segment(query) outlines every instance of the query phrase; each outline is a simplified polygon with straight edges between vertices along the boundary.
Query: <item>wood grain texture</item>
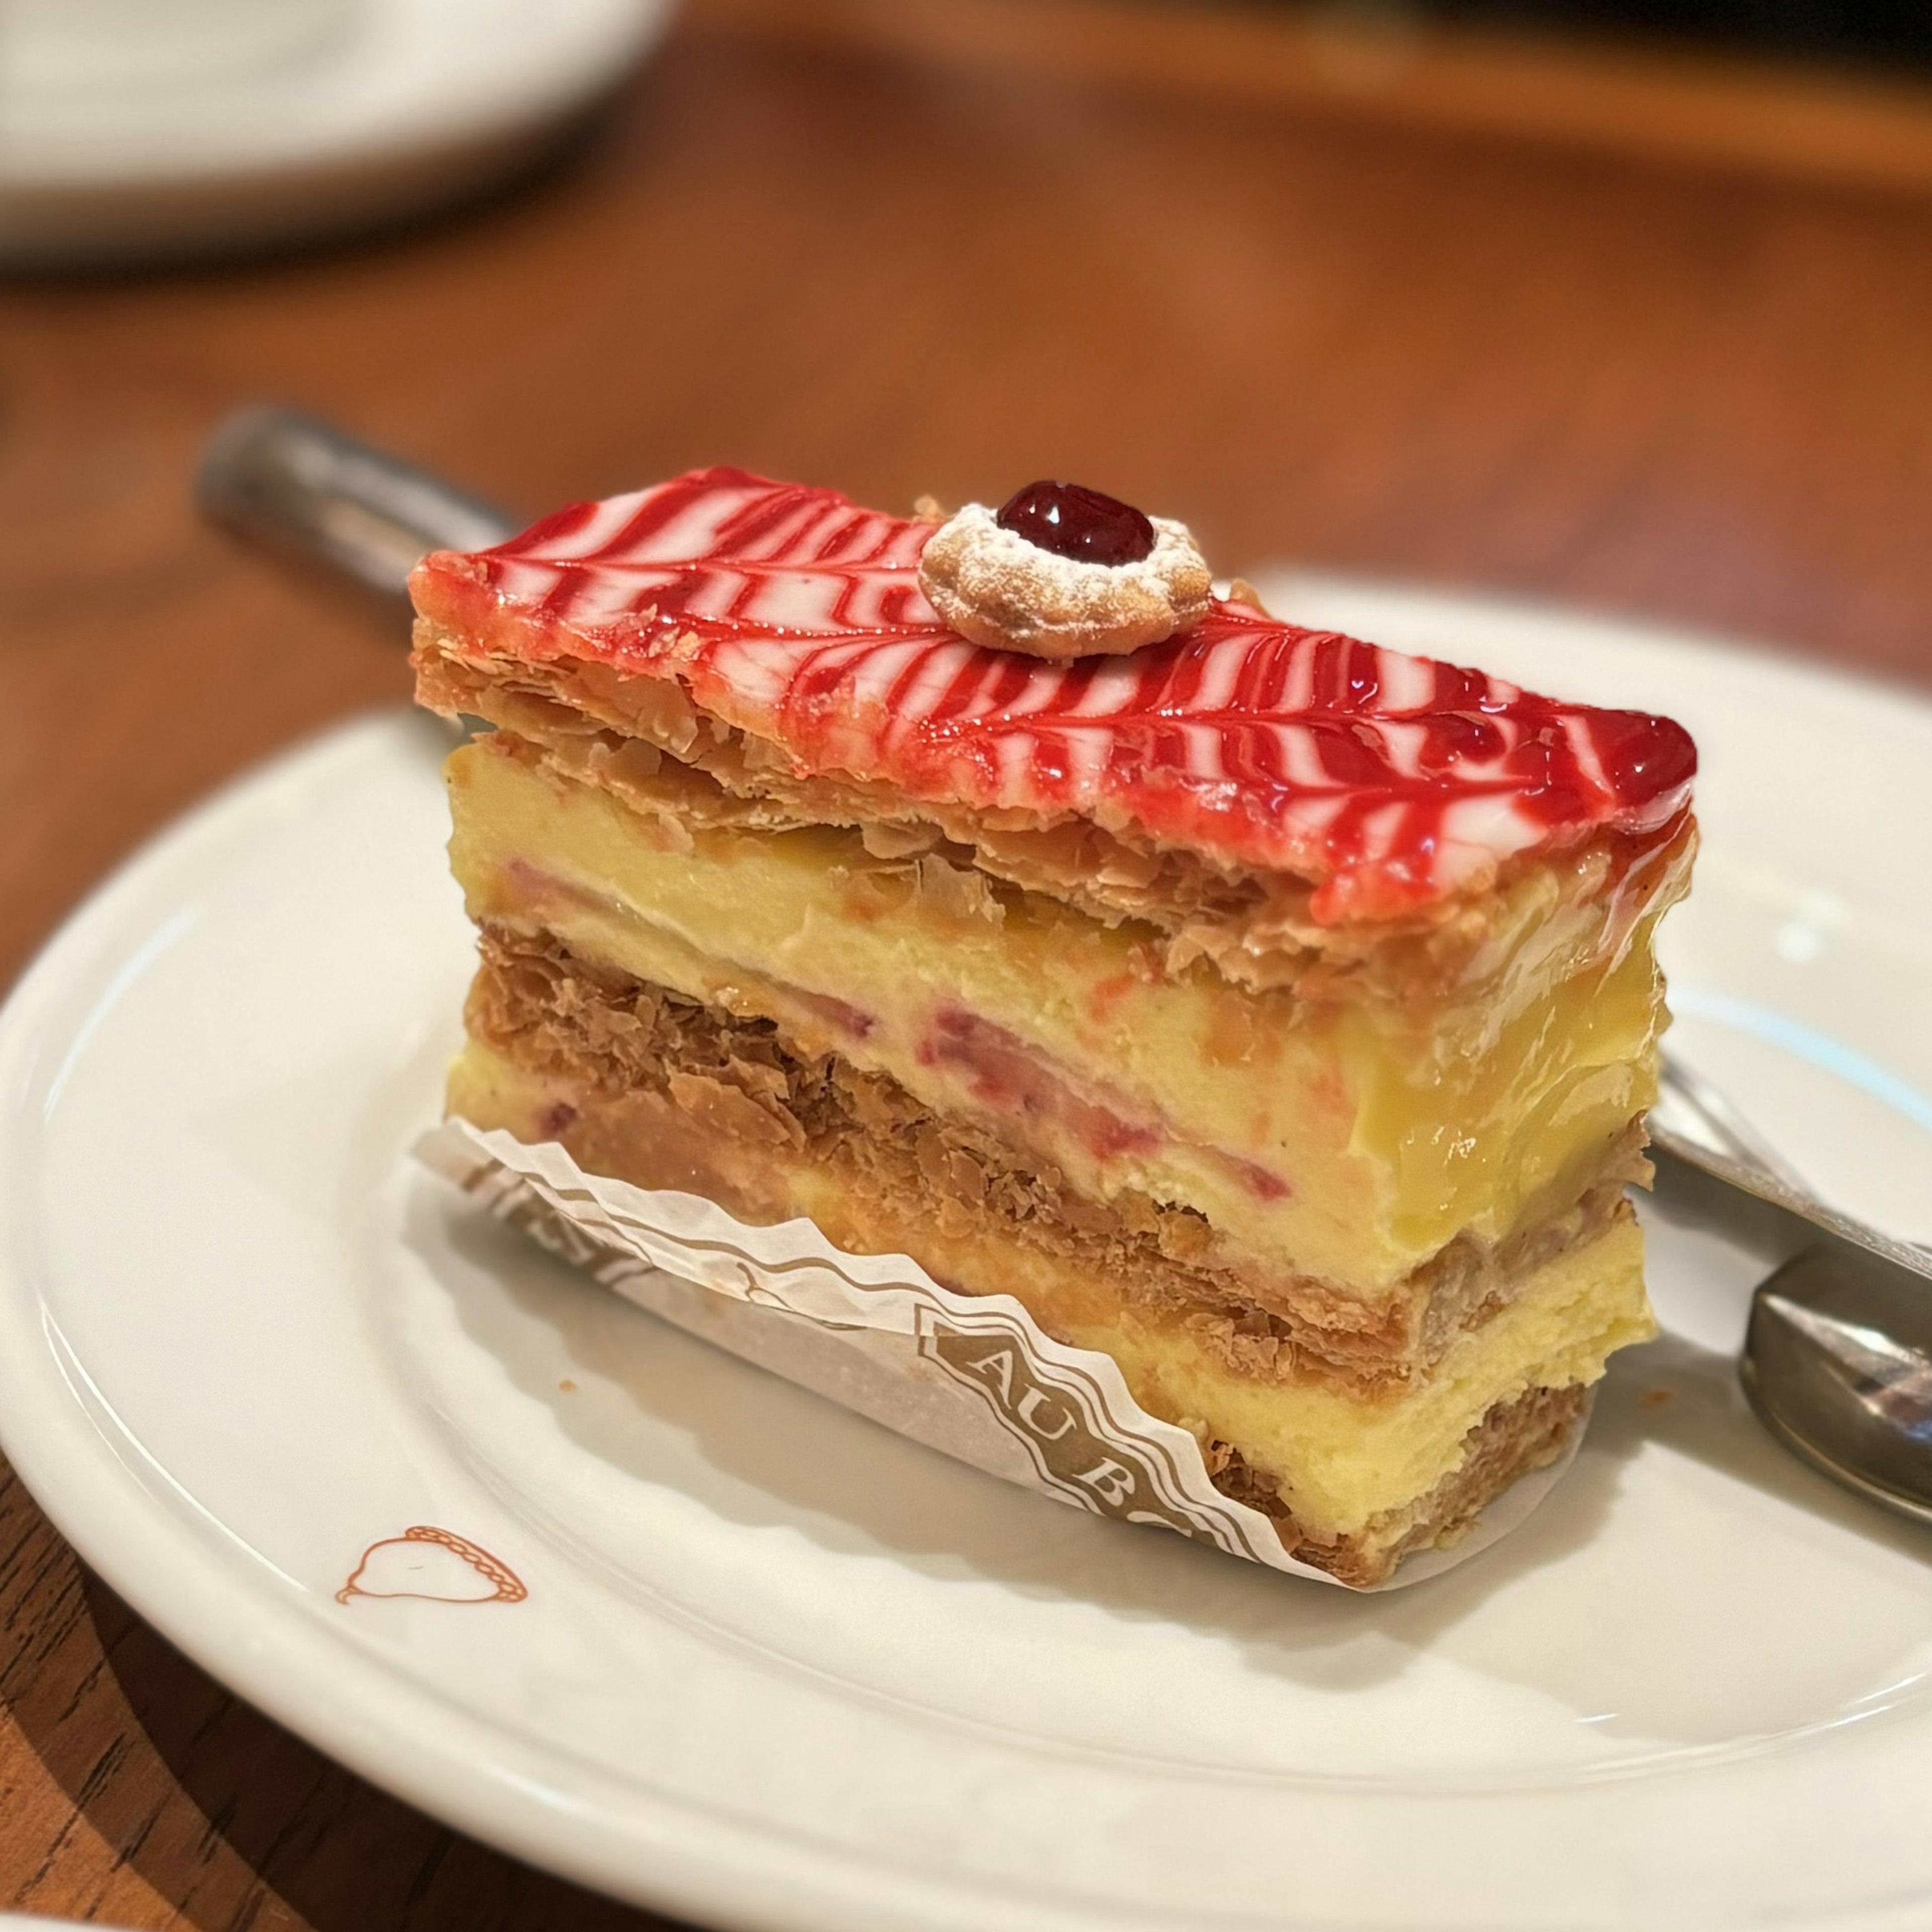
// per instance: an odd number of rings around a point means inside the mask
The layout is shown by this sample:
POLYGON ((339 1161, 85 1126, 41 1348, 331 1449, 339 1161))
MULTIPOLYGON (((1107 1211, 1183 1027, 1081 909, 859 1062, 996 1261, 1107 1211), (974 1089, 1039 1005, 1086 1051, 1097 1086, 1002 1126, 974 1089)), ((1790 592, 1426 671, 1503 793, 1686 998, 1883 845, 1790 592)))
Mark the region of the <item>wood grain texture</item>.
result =
MULTIPOLYGON (((1066 474, 1190 520, 1224 569, 1272 560, 1510 591, 1710 627, 1924 686, 1932 674, 1932 201, 1855 188, 1845 167, 1768 173, 1640 160, 1455 134, 1449 113, 1367 112, 1254 74, 1296 71, 1303 22, 1140 0, 1130 16, 1085 0, 910 6, 706 0, 574 163, 460 220, 351 250, 140 280, 14 284, 0 292, 0 982, 113 861, 210 786, 314 728, 406 690, 394 624, 374 606, 235 550, 193 523, 185 484, 199 442, 225 409, 264 394, 294 399, 530 511, 714 460, 832 482, 880 505, 1000 495, 1034 474, 1066 474)), ((612 1928, 650 1922, 516 1868, 377 1795, 230 1700, 86 1577, 16 1484, 0 1487, 0 1903, 152 1928, 612 1928)))
POLYGON ((946 6, 902 6, 896 0, 822 0, 807 8, 781 0, 710 0, 707 21, 766 39, 824 50, 884 51, 926 63, 1051 75, 1316 114, 1332 119, 1542 142, 1586 152, 1802 182, 1922 194, 1932 190, 1932 81, 1859 67, 1830 68, 1767 58, 1750 61, 1682 44, 1427 22, 1401 6, 1287 0, 1221 12, 1205 32, 1198 10, 1119 0, 953 0, 946 6))

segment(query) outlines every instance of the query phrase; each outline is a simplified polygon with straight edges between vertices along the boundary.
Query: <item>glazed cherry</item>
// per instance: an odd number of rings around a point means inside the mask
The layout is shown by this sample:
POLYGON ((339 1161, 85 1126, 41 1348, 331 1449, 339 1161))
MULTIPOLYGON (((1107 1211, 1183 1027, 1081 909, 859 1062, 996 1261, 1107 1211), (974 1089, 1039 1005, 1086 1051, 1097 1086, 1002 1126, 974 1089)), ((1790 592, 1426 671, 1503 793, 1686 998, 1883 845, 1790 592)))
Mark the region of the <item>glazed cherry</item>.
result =
POLYGON ((1136 508, 1082 485, 1042 479, 1025 486, 1009 499, 996 514, 998 524, 1050 553, 1075 560, 1112 566, 1124 565, 1146 558, 1155 546, 1155 532, 1149 518, 1136 508))

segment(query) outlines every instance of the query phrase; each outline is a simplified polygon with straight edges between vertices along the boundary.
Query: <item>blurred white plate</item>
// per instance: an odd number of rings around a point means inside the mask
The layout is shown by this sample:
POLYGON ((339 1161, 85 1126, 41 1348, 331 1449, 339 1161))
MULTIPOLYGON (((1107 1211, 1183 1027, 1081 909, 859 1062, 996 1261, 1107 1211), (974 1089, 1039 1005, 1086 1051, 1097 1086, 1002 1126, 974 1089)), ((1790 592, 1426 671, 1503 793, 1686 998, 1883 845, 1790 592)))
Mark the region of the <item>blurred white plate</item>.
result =
MULTIPOLYGON (((47 1928, 71 1925, 77 1922, 34 1916, 0 1913, 0 1932, 47 1932, 47 1928)), ((85 1922, 92 1932, 117 1932, 117 1929, 98 1919, 91 1918, 85 1922)))
POLYGON ((159 85, 148 92, 32 86, 0 59, 0 262, 64 265, 295 242, 438 206, 505 176, 544 150, 564 124, 614 89, 668 26, 671 0, 350 0, 339 26, 304 54, 202 82, 159 85))
MULTIPOLYGON (((1752 1270, 1714 1238, 1655 1229, 1653 1275, 1668 1338, 1618 1363, 1573 1473, 1520 1534, 1462 1570, 1390 1597, 1355 1599, 1078 1514, 950 1463, 660 1325, 469 1212, 403 1162, 454 1041, 470 940, 444 866, 436 728, 385 716, 305 748, 214 800, 131 863, 58 937, 0 1017, 0 1434, 25 1479, 91 1564, 170 1638, 253 1702, 374 1780, 478 1835, 596 1886, 716 1923, 770 1928, 1543 1928, 1922 1927, 1932 1914, 1932 1538, 1846 1498, 1772 1446, 1744 1411, 1731 1371, 1752 1270)), ((1677 711, 1704 742, 1708 854, 1671 950, 1696 1017, 1682 1035, 1816 1181, 1858 1213, 1923 1238, 1930 1138, 1915 1111, 1932 1077, 1932 884, 1916 843, 1932 819, 1932 707, 1810 670, 1554 615, 1304 582, 1282 607, 1582 693, 1677 711)))
MULTIPOLYGON (((0 1932, 46 1932, 46 1928, 70 1925, 76 1922, 37 1916, 26 1916, 0 1912, 0 1932)), ((115 1932, 116 1929, 96 1918, 86 1922, 94 1932, 115 1932)))

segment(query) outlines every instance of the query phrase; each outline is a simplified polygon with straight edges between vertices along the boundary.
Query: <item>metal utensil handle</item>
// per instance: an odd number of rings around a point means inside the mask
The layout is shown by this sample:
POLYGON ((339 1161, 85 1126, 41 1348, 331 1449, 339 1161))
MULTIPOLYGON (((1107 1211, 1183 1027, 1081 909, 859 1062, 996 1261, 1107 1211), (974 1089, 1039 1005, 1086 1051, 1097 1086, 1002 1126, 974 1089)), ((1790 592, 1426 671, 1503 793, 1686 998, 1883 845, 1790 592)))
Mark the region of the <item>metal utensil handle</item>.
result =
POLYGON ((1801 1176, 1754 1127, 1724 1094, 1712 1082, 1666 1052, 1659 1055, 1658 1078, 1660 1093, 1696 1120, 1708 1144, 1742 1166, 1756 1168, 1795 1194, 1809 1195, 1810 1190, 1801 1176))
POLYGON ((384 593, 401 598, 412 566, 430 550, 486 548, 512 533, 518 526, 500 510, 386 453, 367 446, 303 411, 266 404, 244 410, 225 420, 211 439, 196 478, 196 499, 206 515, 246 538, 322 562, 384 593))

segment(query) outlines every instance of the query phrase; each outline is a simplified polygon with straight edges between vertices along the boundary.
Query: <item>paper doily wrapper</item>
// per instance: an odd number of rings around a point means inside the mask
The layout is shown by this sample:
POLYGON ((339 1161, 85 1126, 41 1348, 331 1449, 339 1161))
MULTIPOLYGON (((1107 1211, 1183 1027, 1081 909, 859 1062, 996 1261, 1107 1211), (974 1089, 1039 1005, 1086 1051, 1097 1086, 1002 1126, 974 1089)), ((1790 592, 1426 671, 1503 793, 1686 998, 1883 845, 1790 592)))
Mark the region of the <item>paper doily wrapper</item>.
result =
MULTIPOLYGON (((416 1156, 500 1218, 591 1274, 601 1282, 681 1328, 904 1435, 993 1474, 1095 1514, 1167 1528, 1276 1570, 1346 1588, 1352 1587, 1286 1553, 1269 1517, 1215 1490, 1194 1437, 1140 1408, 1112 1358, 1049 1338, 1011 1296, 964 1296, 940 1286, 908 1256, 848 1255, 806 1220, 749 1227, 705 1198, 586 1174, 558 1144, 533 1144, 452 1118, 418 1141, 416 1156)), ((1580 1425, 1558 1461, 1516 1481, 1453 1546, 1412 1554, 1378 1590, 1415 1583, 1465 1562, 1521 1522, 1562 1475, 1583 1432, 1580 1425)))

